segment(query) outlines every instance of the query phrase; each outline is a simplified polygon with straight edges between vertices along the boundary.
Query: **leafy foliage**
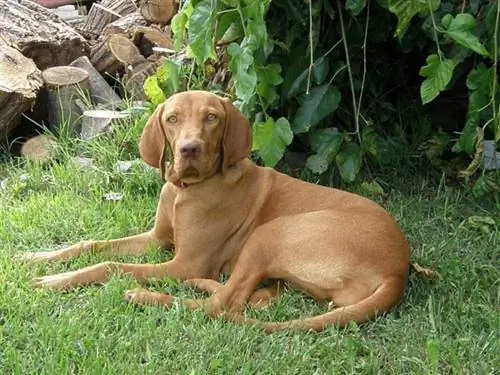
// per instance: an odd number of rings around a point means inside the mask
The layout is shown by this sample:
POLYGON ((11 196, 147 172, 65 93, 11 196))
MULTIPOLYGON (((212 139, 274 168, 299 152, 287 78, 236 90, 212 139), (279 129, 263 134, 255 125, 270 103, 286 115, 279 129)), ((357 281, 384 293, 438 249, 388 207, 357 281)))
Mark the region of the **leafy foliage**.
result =
POLYGON ((468 48, 477 53, 483 56, 488 56, 489 54, 485 47, 480 43, 479 38, 472 33, 476 27, 476 20, 471 14, 464 13, 456 15, 455 19, 452 15, 446 14, 441 21, 444 28, 444 34, 445 34, 459 44, 466 48, 468 48))
POLYGON ((253 144, 252 151, 258 151, 259 155, 263 160, 266 165, 273 167, 279 162, 287 146, 292 142, 293 136, 288 120, 282 117, 275 122, 272 117, 268 117, 266 121, 262 123, 255 123, 253 127, 253 144))
POLYGON ((436 54, 432 54, 427 57, 427 65, 421 68, 420 73, 421 76, 426 77, 421 86, 421 96, 423 104, 429 103, 437 97, 441 91, 443 91, 451 80, 455 64, 453 60, 447 59, 442 59, 436 54))
POLYGON ((341 175, 344 180, 350 182, 354 181, 355 178, 358 173, 360 168, 361 154, 361 150, 359 145, 355 143, 349 143, 337 154, 336 159, 337 164, 341 175))
POLYGON ((440 0, 381 0, 379 3, 397 16, 398 22, 394 36, 402 38, 407 31, 413 18, 418 14, 423 14, 435 11, 438 7, 440 3, 440 0))
POLYGON ((315 153, 308 158, 306 162, 306 166, 315 173, 320 174, 326 171, 336 156, 343 142, 343 135, 339 132, 337 128, 324 128, 310 133, 310 142, 312 149, 315 153))
MULTIPOLYGON (((486 139, 500 140, 500 92, 498 82, 498 66, 500 39, 500 7, 495 0, 478 0, 460 3, 450 0, 338 0, 334 1, 266 0, 186 0, 172 22, 173 40, 178 53, 184 52, 195 62, 189 72, 172 58, 168 68, 147 82, 147 93, 153 103, 163 100, 159 88, 167 95, 182 89, 197 87, 226 92, 233 97, 235 103, 253 123, 254 142, 253 149, 266 165, 275 166, 289 149, 308 152, 304 166, 316 174, 336 172, 346 182, 354 181, 364 162, 384 163, 388 144, 395 144, 396 124, 401 122, 401 109, 413 107, 420 116, 429 116, 430 127, 419 129, 403 123, 405 142, 421 142, 434 138, 437 134, 446 135, 436 148, 430 140, 420 148, 427 157, 439 158, 449 150, 473 160, 475 172, 480 164, 481 152, 478 128, 486 139), (457 121, 434 121, 433 117, 442 100, 459 92, 461 98, 458 103, 467 112, 457 121), (420 90, 421 104, 417 103, 414 93, 420 90), (218 71, 230 73, 221 78, 218 71)), ((459 114, 458 109, 447 116, 459 114)))
POLYGON ((318 124, 328 115, 334 112, 337 108, 340 101, 341 94, 337 88, 333 87, 329 84, 315 87, 307 94, 305 94, 299 99, 300 103, 293 121, 293 129, 294 133, 301 133, 309 131, 314 126, 318 124))

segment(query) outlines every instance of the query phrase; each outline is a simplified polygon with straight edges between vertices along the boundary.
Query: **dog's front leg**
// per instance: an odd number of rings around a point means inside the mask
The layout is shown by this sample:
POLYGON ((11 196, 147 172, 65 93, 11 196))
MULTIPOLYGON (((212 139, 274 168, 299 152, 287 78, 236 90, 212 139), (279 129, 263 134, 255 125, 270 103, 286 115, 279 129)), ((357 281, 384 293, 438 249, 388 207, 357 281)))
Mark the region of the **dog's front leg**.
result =
POLYGON ((152 232, 147 232, 136 235, 113 240, 93 241, 85 241, 62 249, 51 251, 32 252, 20 253, 15 256, 16 260, 33 262, 48 261, 56 261, 73 259, 87 252, 105 252, 111 255, 123 256, 128 255, 139 256, 145 254, 151 246, 157 246, 168 247, 169 243, 163 243, 153 238, 152 232))
POLYGON ((124 274, 132 276, 135 280, 142 281, 153 278, 161 278, 166 276, 183 281, 191 276, 187 271, 188 270, 175 260, 159 264, 133 264, 110 262, 106 262, 72 271, 63 273, 39 277, 33 280, 34 287, 45 287, 57 290, 68 290, 78 286, 82 286, 92 284, 101 284, 109 280, 113 274, 124 274))

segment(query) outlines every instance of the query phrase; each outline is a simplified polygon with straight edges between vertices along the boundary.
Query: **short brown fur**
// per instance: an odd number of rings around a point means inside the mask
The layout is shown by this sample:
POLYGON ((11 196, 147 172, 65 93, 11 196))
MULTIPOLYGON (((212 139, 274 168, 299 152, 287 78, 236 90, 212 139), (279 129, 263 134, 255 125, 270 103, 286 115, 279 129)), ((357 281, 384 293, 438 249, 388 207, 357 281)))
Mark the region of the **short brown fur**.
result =
MULTIPOLYGON (((398 225, 386 211, 372 201, 354 194, 297 180, 269 168, 258 167, 246 157, 252 142, 248 122, 229 100, 204 91, 191 91, 174 95, 158 108, 145 126, 140 142, 140 154, 148 164, 161 169, 166 182, 161 191, 154 227, 149 231, 135 236, 109 241, 89 241, 56 251, 20 254, 19 258, 32 261, 53 260, 67 260, 87 251, 106 251, 113 255, 139 255, 145 253, 152 243, 168 249, 175 245, 175 255, 171 261, 159 264, 128 264, 108 262, 65 273, 41 277, 34 281, 36 286, 65 290, 81 285, 106 282, 113 272, 122 272, 141 280, 169 276, 211 293, 210 297, 200 300, 180 299, 188 308, 203 308, 210 316, 220 316, 235 322, 260 326, 267 332, 285 329, 320 330, 329 325, 345 326, 351 321, 361 323, 390 310, 402 300, 409 263, 409 246, 398 225), (269 305, 278 295, 279 283, 263 289, 258 286, 265 280, 284 281, 317 299, 331 302, 336 308, 314 317, 277 323, 246 319, 242 313, 246 305, 260 307, 269 305), (217 282, 221 273, 231 275, 226 285, 217 282), (167 152, 173 155, 173 161, 164 169, 167 152)), ((173 296, 140 289, 125 292, 126 300, 135 303, 171 307, 173 296)))

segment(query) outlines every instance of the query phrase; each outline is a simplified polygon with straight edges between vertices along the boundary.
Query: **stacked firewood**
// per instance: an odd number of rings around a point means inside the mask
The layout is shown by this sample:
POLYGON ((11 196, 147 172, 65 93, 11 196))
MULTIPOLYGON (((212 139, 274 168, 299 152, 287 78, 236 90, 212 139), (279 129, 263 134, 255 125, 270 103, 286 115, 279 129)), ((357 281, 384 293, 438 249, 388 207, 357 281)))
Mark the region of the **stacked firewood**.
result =
POLYGON ((154 73, 161 64, 163 54, 157 52, 158 48, 164 52, 173 52, 169 24, 178 9, 178 0, 122 0, 78 1, 87 7, 85 14, 70 20, 62 20, 53 8, 60 5, 77 3, 71 0, 0 0, 0 139, 4 139, 16 129, 24 115, 32 117, 33 121, 55 127, 67 122, 82 134, 82 122, 90 115, 90 123, 99 123, 98 119, 108 117, 112 120, 121 117, 119 110, 123 108, 123 99, 144 100, 143 83, 148 76, 154 73))

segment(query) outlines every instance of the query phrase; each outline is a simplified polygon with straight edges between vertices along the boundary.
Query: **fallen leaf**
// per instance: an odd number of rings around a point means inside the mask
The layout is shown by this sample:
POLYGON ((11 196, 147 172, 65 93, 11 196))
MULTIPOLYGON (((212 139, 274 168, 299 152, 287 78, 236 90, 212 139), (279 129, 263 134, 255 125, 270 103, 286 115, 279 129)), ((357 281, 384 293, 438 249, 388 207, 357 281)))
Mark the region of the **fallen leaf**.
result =
POLYGON ((494 219, 488 216, 470 216, 467 220, 468 225, 474 228, 479 229, 485 233, 489 233, 492 228, 490 227, 495 227, 496 223, 494 219))
POLYGON ((434 270, 433 269, 420 266, 418 263, 411 263, 411 266, 415 272, 419 275, 420 275, 431 278, 438 277, 439 277, 439 274, 434 270))

